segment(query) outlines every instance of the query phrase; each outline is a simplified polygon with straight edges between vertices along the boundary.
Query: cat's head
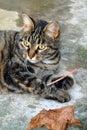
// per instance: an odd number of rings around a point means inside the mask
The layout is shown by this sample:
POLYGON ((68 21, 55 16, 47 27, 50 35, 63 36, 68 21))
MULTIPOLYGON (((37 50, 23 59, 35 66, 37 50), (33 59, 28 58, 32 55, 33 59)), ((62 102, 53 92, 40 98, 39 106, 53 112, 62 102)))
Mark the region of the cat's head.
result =
MULTIPOLYGON (((23 58, 24 58, 28 61, 32 63, 36 63, 42 61, 42 62, 46 62, 46 59, 50 57, 50 55, 53 55, 58 46, 56 42, 55 44, 55 40, 59 37, 60 33, 60 29, 58 23, 54 21, 48 22, 42 20, 38 20, 36 21, 27 15, 28 14, 22 13, 23 25, 23 29, 20 36, 20 49, 22 50, 23 54, 23 58)), ((49 60, 47 60, 47 63, 49 63, 49 60)))

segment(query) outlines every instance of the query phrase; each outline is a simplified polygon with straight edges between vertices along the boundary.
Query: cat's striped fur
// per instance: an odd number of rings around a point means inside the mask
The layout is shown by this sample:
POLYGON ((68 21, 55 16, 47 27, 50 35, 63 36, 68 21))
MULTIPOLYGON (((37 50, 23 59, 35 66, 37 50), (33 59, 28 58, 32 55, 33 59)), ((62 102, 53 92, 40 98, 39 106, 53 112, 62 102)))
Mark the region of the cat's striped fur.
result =
POLYGON ((0 31, 0 84, 5 87, 9 90, 15 92, 21 92, 19 93, 26 92, 32 92, 36 94, 38 94, 45 98, 51 99, 55 99, 61 102, 65 102, 70 100, 69 94, 65 91, 73 85, 73 79, 69 77, 67 77, 61 81, 53 85, 47 87, 47 83, 54 80, 59 77, 55 75, 55 71, 58 67, 58 64, 60 59, 60 55, 58 38, 60 34, 60 30, 59 26, 56 21, 52 22, 48 22, 41 20, 34 21, 31 17, 24 13, 22 14, 23 22, 23 28, 24 29, 19 32, 11 31, 0 31))

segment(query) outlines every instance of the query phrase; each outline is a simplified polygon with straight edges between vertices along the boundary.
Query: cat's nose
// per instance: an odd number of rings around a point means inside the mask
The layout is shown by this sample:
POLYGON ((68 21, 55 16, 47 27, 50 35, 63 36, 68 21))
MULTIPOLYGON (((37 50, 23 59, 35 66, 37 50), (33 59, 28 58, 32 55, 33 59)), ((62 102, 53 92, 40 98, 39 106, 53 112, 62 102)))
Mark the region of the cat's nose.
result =
POLYGON ((35 55, 35 52, 34 51, 30 51, 28 55, 31 60, 35 55))

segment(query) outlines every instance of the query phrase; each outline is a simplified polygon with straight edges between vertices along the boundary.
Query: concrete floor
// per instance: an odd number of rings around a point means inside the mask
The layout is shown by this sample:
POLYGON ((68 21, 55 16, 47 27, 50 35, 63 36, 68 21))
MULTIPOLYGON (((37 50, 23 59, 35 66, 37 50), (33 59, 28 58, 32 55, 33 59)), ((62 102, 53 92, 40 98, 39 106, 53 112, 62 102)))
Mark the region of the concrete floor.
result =
MULTIPOLYGON (((63 1, 57 0, 59 1, 55 0, 50 1, 46 0, 42 2, 38 0, 34 1, 35 0, 31 1, 24 0, 26 1, 21 0, 21 7, 20 4, 20 0, 18 0, 18 4, 17 1, 11 4, 11 0, 7 0, 5 3, 5 0, 0 0, 0 30, 6 30, 10 29, 19 30, 21 29, 21 25, 19 16, 20 12, 29 12, 29 14, 36 18, 40 18, 48 20, 54 20, 52 19, 59 21, 59 23, 61 27, 61 36, 60 40, 61 44, 61 50, 62 58, 60 64, 60 73, 65 73, 63 72, 69 71, 75 68, 78 68, 78 72, 73 75, 75 80, 75 84, 71 90, 69 90, 69 92, 71 96, 71 101, 67 103, 62 104, 58 102, 43 99, 35 95, 22 94, 17 94, 2 92, 0 92, 0 130, 26 130, 26 129, 31 118, 37 114, 38 112, 44 108, 47 109, 51 109, 58 108, 69 105, 76 105, 75 113, 75 117, 79 119, 81 122, 83 127, 81 128, 72 126, 68 127, 68 129, 66 130, 87 130, 87 4, 86 0, 67 0, 61 0, 63 1)), ((46 127, 41 129, 46 130, 46 127)))

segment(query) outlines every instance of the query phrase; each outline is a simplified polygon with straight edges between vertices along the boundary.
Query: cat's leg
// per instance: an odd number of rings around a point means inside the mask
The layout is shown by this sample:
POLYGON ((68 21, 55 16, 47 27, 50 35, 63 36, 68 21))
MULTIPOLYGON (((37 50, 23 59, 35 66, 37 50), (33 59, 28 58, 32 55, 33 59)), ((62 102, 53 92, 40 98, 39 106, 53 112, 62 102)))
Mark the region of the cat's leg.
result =
POLYGON ((18 93, 26 93, 26 92, 38 94, 41 93, 43 87, 42 82, 41 80, 37 79, 37 77, 28 71, 27 68, 17 63, 15 63, 10 66, 10 63, 8 63, 6 67, 4 69, 2 73, 2 82, 1 82, 4 87, 5 87, 10 91, 18 93))
POLYGON ((68 76, 62 79, 62 77, 63 76, 59 77, 56 75, 52 75, 50 79, 50 82, 52 82, 61 78, 61 80, 53 84, 58 88, 56 89, 62 89, 66 90, 70 89, 73 85, 74 83, 74 79, 72 77, 68 76))
POLYGON ((26 86, 26 90, 29 92, 39 95, 40 95, 44 92, 45 86, 45 84, 39 79, 35 78, 30 82, 28 83, 31 85, 26 86))
POLYGON ((6 87, 9 91, 17 93, 26 93, 26 92, 30 93, 39 94, 39 96, 42 92, 44 88, 44 85, 41 80, 36 78, 37 77, 31 77, 27 76, 27 77, 22 74, 22 76, 18 77, 20 78, 10 75, 9 80, 11 81, 9 82, 10 81, 6 82, 6 81, 0 83, 4 86, 2 87, 6 87))
POLYGON ((45 89, 44 93, 42 95, 44 98, 49 99, 56 100, 62 103, 70 101, 70 99, 71 99, 69 94, 64 90, 62 89, 58 89, 53 85, 51 86, 47 86, 45 89))
MULTIPOLYGON (((70 96, 66 91, 67 90, 62 89, 58 89, 55 85, 47 86, 46 83, 41 80, 36 78, 37 79, 32 80, 31 84, 30 82, 30 88, 29 85, 27 89, 30 90, 32 90, 33 93, 36 94, 40 95, 45 98, 47 99, 51 99, 56 100, 63 103, 66 102, 67 102, 71 99, 70 96)), ((50 75, 45 77, 47 77, 48 80, 50 77, 50 75)))
MULTIPOLYGON (((74 81, 72 77, 66 76, 68 77, 66 77, 62 79, 58 82, 56 82, 56 83, 51 85, 46 85, 43 95, 44 98, 49 99, 58 100, 60 102, 67 102, 71 99, 70 96, 66 90, 70 89, 73 85, 74 83, 74 81)), ((43 80, 47 82, 45 83, 48 84, 60 78, 61 78, 63 77, 58 77, 58 75, 49 75, 49 77, 44 76, 46 77, 44 79, 46 80, 43 80)))

